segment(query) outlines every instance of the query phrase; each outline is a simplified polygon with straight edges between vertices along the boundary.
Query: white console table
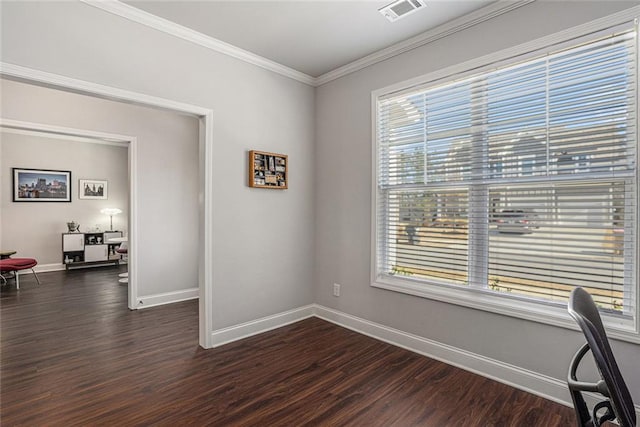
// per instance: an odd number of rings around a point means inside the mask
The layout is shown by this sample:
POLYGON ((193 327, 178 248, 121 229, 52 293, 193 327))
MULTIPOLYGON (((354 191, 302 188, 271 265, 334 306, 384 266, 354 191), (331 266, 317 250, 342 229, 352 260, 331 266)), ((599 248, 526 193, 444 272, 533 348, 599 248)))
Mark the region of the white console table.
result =
POLYGON ((99 232, 83 233, 79 232, 62 234, 62 261, 65 265, 67 269, 100 265, 119 264, 121 256, 115 250, 119 244, 110 240, 122 237, 122 231, 110 231, 106 232, 99 232))

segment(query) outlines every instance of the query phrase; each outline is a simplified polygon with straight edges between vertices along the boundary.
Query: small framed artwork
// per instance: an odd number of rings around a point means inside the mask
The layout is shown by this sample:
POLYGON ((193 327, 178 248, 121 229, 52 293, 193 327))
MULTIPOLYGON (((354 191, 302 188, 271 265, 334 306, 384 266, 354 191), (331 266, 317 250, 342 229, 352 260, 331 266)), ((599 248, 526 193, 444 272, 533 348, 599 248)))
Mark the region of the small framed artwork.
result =
POLYGON ((13 202, 71 202, 71 171, 19 168, 12 168, 13 172, 13 202))
POLYGON ((79 182, 79 199, 86 199, 103 200, 108 198, 108 183, 106 180, 82 179, 79 182))
POLYGON ((288 189, 288 155, 252 150, 249 153, 249 186, 256 188, 288 189))

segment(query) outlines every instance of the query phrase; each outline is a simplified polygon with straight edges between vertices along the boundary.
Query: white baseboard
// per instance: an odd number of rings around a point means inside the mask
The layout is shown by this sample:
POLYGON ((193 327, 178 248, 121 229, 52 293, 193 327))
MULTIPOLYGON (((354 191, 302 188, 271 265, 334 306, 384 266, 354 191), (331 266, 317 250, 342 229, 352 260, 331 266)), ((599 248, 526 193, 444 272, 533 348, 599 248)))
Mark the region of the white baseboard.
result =
POLYGON ((314 305, 308 305, 291 310, 229 327, 213 331, 212 336, 212 347, 217 347, 238 340, 285 326, 313 316, 314 314, 314 305))
MULTIPOLYGON (((66 269, 66 265, 62 263, 52 263, 50 264, 39 264, 34 267, 35 273, 58 271, 62 271, 66 269)), ((83 265, 76 267, 71 263, 69 269, 78 269, 97 268, 107 266, 111 266, 114 264, 108 264, 98 264, 90 265, 92 264, 83 265)), ((31 268, 26 270, 21 270, 18 274, 31 274, 31 268)))
MULTIPOLYGON (((39 264, 34 267, 34 270, 38 273, 45 272, 58 271, 65 270, 65 265, 62 263, 54 263, 50 264, 39 264)), ((24 270, 20 273, 22 274, 31 273, 31 271, 29 270, 24 270)))
POLYGON ((559 380, 464 350, 382 325, 316 304, 316 316, 320 318, 360 333, 388 343, 486 377, 535 394, 542 395, 546 398, 566 405, 571 399, 565 383, 559 380))
MULTIPOLYGON (((566 382, 562 380, 557 379, 477 354, 395 329, 335 310, 315 304, 314 309, 315 316, 351 330, 408 350, 443 362, 528 392, 569 407, 573 406, 566 382)), ((597 400, 597 395, 585 392, 585 399, 589 405, 593 405, 597 400)), ((640 420, 640 405, 635 405, 636 415, 640 420)))
POLYGON ((183 290, 164 293, 141 296, 138 297, 137 309, 143 309, 166 304, 174 303, 187 300, 199 298, 199 287, 192 288, 183 290))
MULTIPOLYGON (((566 381, 554 378, 484 356, 370 321, 316 304, 312 304, 281 313, 214 331, 212 335, 213 348, 235 341, 275 329, 314 316, 362 334, 480 375, 569 407, 573 407, 566 381)), ((584 393, 585 400, 591 406, 598 400, 596 394, 584 393)), ((640 404, 635 406, 638 419, 640 419, 640 404)))

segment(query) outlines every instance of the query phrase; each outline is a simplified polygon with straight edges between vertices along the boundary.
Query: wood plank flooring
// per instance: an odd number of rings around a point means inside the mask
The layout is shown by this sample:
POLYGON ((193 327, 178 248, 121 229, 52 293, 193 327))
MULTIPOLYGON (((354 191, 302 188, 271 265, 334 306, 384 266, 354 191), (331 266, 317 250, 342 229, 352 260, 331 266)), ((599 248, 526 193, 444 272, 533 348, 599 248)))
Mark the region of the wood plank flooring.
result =
POLYGON ((131 312, 126 307, 126 287, 117 284, 118 268, 106 268, 40 274, 42 285, 38 287, 32 277, 24 276, 19 292, 12 284, 0 292, 1 340, 0 422, 2 426, 147 426, 152 425, 277 426, 567 426, 575 423, 572 409, 356 333, 321 320, 313 318, 211 350, 198 348, 197 301, 191 301, 131 312))

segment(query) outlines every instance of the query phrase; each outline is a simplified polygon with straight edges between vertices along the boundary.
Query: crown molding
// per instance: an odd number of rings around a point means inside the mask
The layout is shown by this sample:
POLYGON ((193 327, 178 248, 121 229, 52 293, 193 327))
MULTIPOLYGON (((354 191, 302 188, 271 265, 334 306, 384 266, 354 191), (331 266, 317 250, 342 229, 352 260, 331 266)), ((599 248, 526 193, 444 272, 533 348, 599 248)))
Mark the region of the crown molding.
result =
POLYGON ((489 64, 496 66, 501 62, 516 57, 524 58, 528 55, 535 55, 538 50, 551 46, 559 46, 572 40, 598 33, 606 33, 618 26, 633 23, 640 15, 640 6, 635 6, 549 35, 514 46, 441 69, 381 88, 371 92, 374 98, 415 86, 435 81, 455 75, 472 71, 489 64))
POLYGON ((311 76, 232 45, 139 9, 116 0, 79 0, 85 4, 193 43, 282 75, 312 86, 318 86, 408 51, 440 39, 528 4, 536 0, 500 0, 476 11, 448 22, 422 34, 396 44, 317 77, 311 76))
POLYGON ((170 21, 116 0, 79 0, 88 5, 165 33, 199 45, 212 50, 257 66, 309 85, 315 86, 316 79, 311 76, 232 45, 170 21))
MULTIPOLYGON (((448 22, 433 29, 391 46, 328 72, 318 77, 313 77, 265 58, 167 20, 115 0, 78 0, 91 6, 168 34, 282 75, 306 84, 316 87, 349 74, 469 28, 486 21, 524 6, 537 0, 499 0, 485 7, 448 22)), ((638 13, 638 6, 630 9, 616 13, 608 17, 592 21, 591 26, 598 25, 617 20, 622 16, 628 17, 630 13, 638 13)), ((10 75, 9 69, 20 68, 11 64, 1 63, 6 75, 10 75)), ((38 80, 37 75, 28 77, 38 80)), ((31 72, 41 73, 31 69, 31 72)))
POLYGON ((487 6, 448 22, 404 41, 398 43, 328 72, 316 78, 315 86, 319 86, 349 74, 409 51, 438 40, 476 25, 526 5, 536 0, 519 0, 515 1, 501 0, 487 6))

